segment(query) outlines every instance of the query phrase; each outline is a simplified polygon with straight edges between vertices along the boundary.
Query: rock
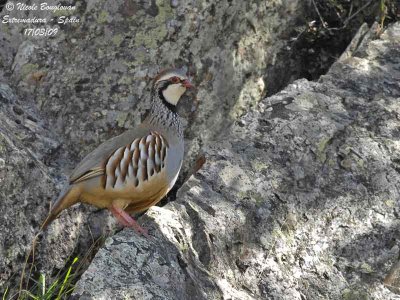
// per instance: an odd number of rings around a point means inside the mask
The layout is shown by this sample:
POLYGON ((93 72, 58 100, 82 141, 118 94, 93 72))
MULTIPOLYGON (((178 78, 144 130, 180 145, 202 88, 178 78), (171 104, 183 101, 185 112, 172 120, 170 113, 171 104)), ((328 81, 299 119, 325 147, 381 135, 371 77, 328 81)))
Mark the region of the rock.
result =
POLYGON ((163 0, 139 2, 135 1, 123 1, 119 2, 91 0, 86 2, 72 1, 51 1, 55 4, 71 4, 77 7, 69 13, 79 18, 79 23, 59 25, 57 21, 60 16, 55 16, 49 11, 2 11, 12 17, 55 17, 49 26, 60 28, 55 36, 40 38, 28 38, 20 33, 26 28, 25 24, 7 23, 0 29, 3 50, 0 54, 4 67, 0 69, 0 78, 13 83, 21 99, 33 98, 52 130, 63 138, 63 146, 61 150, 69 160, 67 167, 71 169, 86 154, 102 141, 122 132, 124 127, 132 127, 140 122, 146 108, 151 80, 160 69, 177 65, 187 65, 194 76, 193 81, 199 88, 196 96, 201 100, 196 113, 188 100, 184 112, 191 120, 187 131, 188 141, 188 152, 212 139, 234 121, 234 117, 243 113, 246 106, 255 105, 266 93, 276 90, 290 80, 290 75, 279 80, 271 79, 274 68, 285 69, 291 62, 289 51, 284 57, 275 57, 289 42, 288 32, 299 22, 299 17, 306 8, 302 1, 291 1, 274 5, 258 1, 254 3, 223 1, 179 1, 163 0), (109 119, 98 116, 103 111, 109 112, 109 119), (39 81, 33 79, 38 72, 42 74, 39 81), (271 78, 265 75, 268 67, 271 78), (203 133, 198 138, 197 132, 203 133))
POLYGON ((47 157, 58 148, 59 144, 53 135, 43 127, 43 122, 38 121, 37 112, 23 109, 23 105, 10 87, 5 84, 0 84, 0 92, 1 98, 7 100, 1 105, 0 116, 0 155, 2 163, 0 165, 0 181, 1 185, 0 194, 2 216, 0 238, 2 245, 0 249, 0 270, 0 282, 4 283, 13 274, 20 271, 21 265, 14 264, 17 261, 23 259, 35 234, 35 230, 39 224, 40 220, 46 216, 48 208, 47 204, 54 196, 57 191, 57 183, 52 177, 52 168, 44 163, 47 157))
MULTIPOLYGON (((113 1, 93 0, 87 1, 47 1, 51 5, 75 5, 77 9, 70 11, 30 10, 26 11, 2 9, 0 19, 7 15, 12 18, 48 18, 46 26, 59 31, 53 36, 28 36, 26 31, 31 25, 16 23, 2 23, 0 30, 0 82, 2 86, 0 96, 1 118, 0 122, 1 168, 0 210, 4 216, 0 221, 0 293, 8 287, 11 295, 18 281, 31 242, 51 203, 60 192, 70 172, 83 157, 103 141, 139 123, 148 105, 147 97, 151 84, 151 79, 161 68, 186 65, 194 76, 193 80, 198 88, 188 99, 196 97, 197 101, 186 101, 182 111, 189 121, 186 133, 187 156, 180 183, 185 178, 193 160, 204 145, 226 130, 248 107, 253 106, 267 94, 277 90, 291 80, 292 74, 299 74, 300 63, 293 60, 290 51, 286 51, 295 27, 304 23, 301 17, 307 5, 302 1, 257 1, 250 3, 243 1, 113 1), (59 24, 60 17, 79 18, 79 23, 59 24), (284 75, 276 77, 274 72, 284 75)), ((64 267, 70 255, 86 256, 94 240, 109 233, 114 224, 107 213, 79 205, 62 214, 41 239, 36 253, 35 276, 43 273, 50 277, 64 267)))
POLYGON ((400 56, 400 23, 394 23, 379 37, 366 34, 362 51, 356 51, 334 64, 328 73, 317 82, 298 80, 277 94, 264 99, 229 129, 229 134, 217 136, 214 143, 204 149, 208 161, 201 170, 181 187, 177 195, 177 200, 161 208, 152 208, 141 220, 143 225, 150 229, 151 238, 145 239, 127 228, 107 240, 77 284, 73 298, 96 299, 102 297, 113 299, 358 299, 395 299, 396 295, 383 286, 383 280, 393 262, 397 261, 399 248, 399 178, 400 146, 399 142, 400 56))
MULTIPOLYGON (((0 83, 0 98, 5 100, 0 103, 0 200, 0 209, 2 216, 0 223, 0 241, 2 241, 0 248, 0 281, 2 288, 9 288, 9 295, 15 292, 16 284, 23 268, 26 255, 30 251, 33 240, 41 223, 48 213, 49 205, 67 178, 59 175, 57 166, 50 158, 57 156, 57 152, 60 146, 60 141, 52 132, 46 129, 38 111, 33 108, 27 109, 9 85, 0 83)), ((89 220, 90 228, 80 228, 75 220, 78 216, 76 207, 69 212, 73 217, 65 215, 56 222, 45 237, 40 239, 41 246, 37 254, 48 258, 34 262, 36 266, 39 262, 42 270, 54 270, 63 268, 67 257, 76 249, 88 249, 87 241, 91 239, 91 229, 96 237, 107 233, 107 223, 101 226, 100 232, 96 232, 96 227, 92 225, 100 219, 104 222, 108 217, 96 215, 89 220), (85 246, 77 246, 84 242, 85 246)))

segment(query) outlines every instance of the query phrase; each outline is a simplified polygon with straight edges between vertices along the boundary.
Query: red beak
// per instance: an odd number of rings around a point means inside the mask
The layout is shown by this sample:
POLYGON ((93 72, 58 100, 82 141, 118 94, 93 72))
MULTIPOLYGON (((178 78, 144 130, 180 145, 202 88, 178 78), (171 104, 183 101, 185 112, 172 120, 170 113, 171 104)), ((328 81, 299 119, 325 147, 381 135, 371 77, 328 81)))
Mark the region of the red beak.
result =
POLYGON ((193 88, 194 86, 190 81, 186 79, 187 80, 184 80, 181 82, 184 87, 189 88, 193 88))

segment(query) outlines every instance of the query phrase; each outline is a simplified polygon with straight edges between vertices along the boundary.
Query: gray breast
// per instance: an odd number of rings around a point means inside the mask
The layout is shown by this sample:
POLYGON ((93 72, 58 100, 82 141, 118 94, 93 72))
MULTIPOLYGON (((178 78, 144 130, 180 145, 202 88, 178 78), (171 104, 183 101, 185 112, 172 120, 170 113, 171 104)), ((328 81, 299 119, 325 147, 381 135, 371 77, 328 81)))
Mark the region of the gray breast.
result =
POLYGON ((184 152, 184 145, 183 141, 179 141, 178 143, 170 145, 167 149, 166 156, 166 167, 167 179, 170 184, 170 189, 174 185, 179 174, 182 164, 184 152))

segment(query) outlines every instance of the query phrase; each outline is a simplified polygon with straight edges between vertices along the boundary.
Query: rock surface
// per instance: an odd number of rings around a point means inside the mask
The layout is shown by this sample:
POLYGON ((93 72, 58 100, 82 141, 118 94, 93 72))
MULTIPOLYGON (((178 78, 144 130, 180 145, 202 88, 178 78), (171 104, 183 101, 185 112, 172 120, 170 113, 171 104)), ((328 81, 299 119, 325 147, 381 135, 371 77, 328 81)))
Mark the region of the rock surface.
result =
MULTIPOLYGON (((34 107, 30 108, 16 96, 9 85, 0 83, 0 209, 2 216, 0 223, 0 294, 3 295, 4 290, 9 287, 8 297, 14 294, 25 259, 26 255, 31 248, 31 243, 41 223, 47 215, 50 203, 61 188, 60 184, 65 180, 65 176, 59 176, 57 168, 49 167, 49 161, 60 146, 54 133, 47 129, 38 111, 34 107)), ((67 215, 62 222, 58 221, 50 228, 46 239, 41 240, 40 252, 45 260, 41 261, 35 261, 35 267, 50 271, 64 268, 66 259, 72 254, 75 248, 88 249, 92 230, 94 236, 98 236, 102 233, 107 234, 111 230, 112 224, 108 226, 104 213, 95 214, 87 221, 91 229, 85 228, 78 229, 78 223, 82 222, 80 212, 75 208, 68 213, 73 213, 74 219, 67 215)))
MULTIPOLYGON (((45 216, 51 201, 56 198, 70 172, 83 156, 103 141, 139 123, 148 104, 147 100, 151 79, 161 68, 186 65, 194 75, 194 81, 198 88, 195 95, 200 101, 187 101, 182 113, 189 119, 187 135, 188 162, 206 144, 236 120, 246 109, 255 105, 266 94, 277 90, 286 84, 297 71, 288 49, 296 23, 306 24, 301 18, 305 6, 304 1, 177 1, 163 0, 141 1, 132 0, 118 1, 91 0, 87 1, 44 1, 51 5, 76 5, 76 11, 63 11, 1 10, 0 19, 7 15, 12 18, 54 18, 46 26, 60 29, 54 37, 35 37, 24 35, 24 29, 43 26, 3 22, 0 27, 0 114, 0 211, 4 217, 0 218, 0 293, 8 287, 16 286, 27 251, 37 229, 45 216), (57 24, 58 16, 79 17, 79 23, 57 24)), ((108 233, 113 224, 106 211, 96 211, 87 207, 76 207, 64 213, 51 227, 39 244, 34 271, 54 274, 65 265, 70 255, 83 255, 98 237, 108 233)), ((30 1, 39 4, 43 1, 30 1)))
MULTIPOLYGON (((264 94, 278 89, 285 84, 285 79, 275 80, 273 71, 266 74, 266 68, 287 69, 290 58, 276 58, 277 53, 288 45, 289 34, 304 8, 302 1, 254 1, 250 3, 243 1, 175 1, 165 0, 143 1, 117 1, 91 0, 87 1, 49 1, 53 4, 74 4, 78 8, 72 13, 80 18, 80 23, 54 26, 59 28, 58 34, 50 38, 28 38, 20 33, 26 26, 13 23, 3 25, 0 34, 2 49, 0 56, 0 80, 11 81, 22 99, 31 99, 45 117, 48 124, 56 134, 62 136, 63 150, 59 155, 67 157, 70 169, 90 150, 101 142, 139 123, 148 103, 145 99, 149 93, 150 81, 160 69, 177 65, 188 65, 190 73, 195 74, 194 82, 198 88, 197 96, 200 106, 187 133, 189 148, 205 142, 220 132, 248 107, 260 101, 264 94)), ((51 12, 17 11, 8 12, 4 10, 1 15, 8 14, 12 17, 48 17, 51 12)), ((190 115, 195 108, 189 103, 185 113, 190 115)), ((286 74, 286 82, 291 78, 286 74)))
POLYGON ((143 225, 149 228, 152 237, 148 239, 138 236, 128 228, 108 239, 78 283, 73 297, 84 299, 367 299, 398 299, 382 283, 386 273, 397 259, 399 251, 400 149, 400 23, 395 23, 378 38, 373 32, 362 32, 353 47, 317 82, 298 80, 274 96, 266 98, 231 127, 230 134, 219 136, 216 142, 205 150, 207 164, 178 191, 177 200, 161 208, 152 208, 142 220, 143 225))

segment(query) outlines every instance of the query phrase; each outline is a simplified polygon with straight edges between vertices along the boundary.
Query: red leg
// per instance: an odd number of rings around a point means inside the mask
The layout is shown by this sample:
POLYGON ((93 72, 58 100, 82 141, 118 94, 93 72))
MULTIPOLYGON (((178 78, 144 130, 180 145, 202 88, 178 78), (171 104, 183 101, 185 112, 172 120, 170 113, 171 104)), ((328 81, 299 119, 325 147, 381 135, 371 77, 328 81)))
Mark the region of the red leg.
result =
POLYGON ((142 227, 127 213, 122 209, 113 205, 109 208, 109 209, 119 222, 124 226, 128 227, 132 227, 139 235, 142 234, 147 237, 148 237, 148 233, 146 229, 142 227))

